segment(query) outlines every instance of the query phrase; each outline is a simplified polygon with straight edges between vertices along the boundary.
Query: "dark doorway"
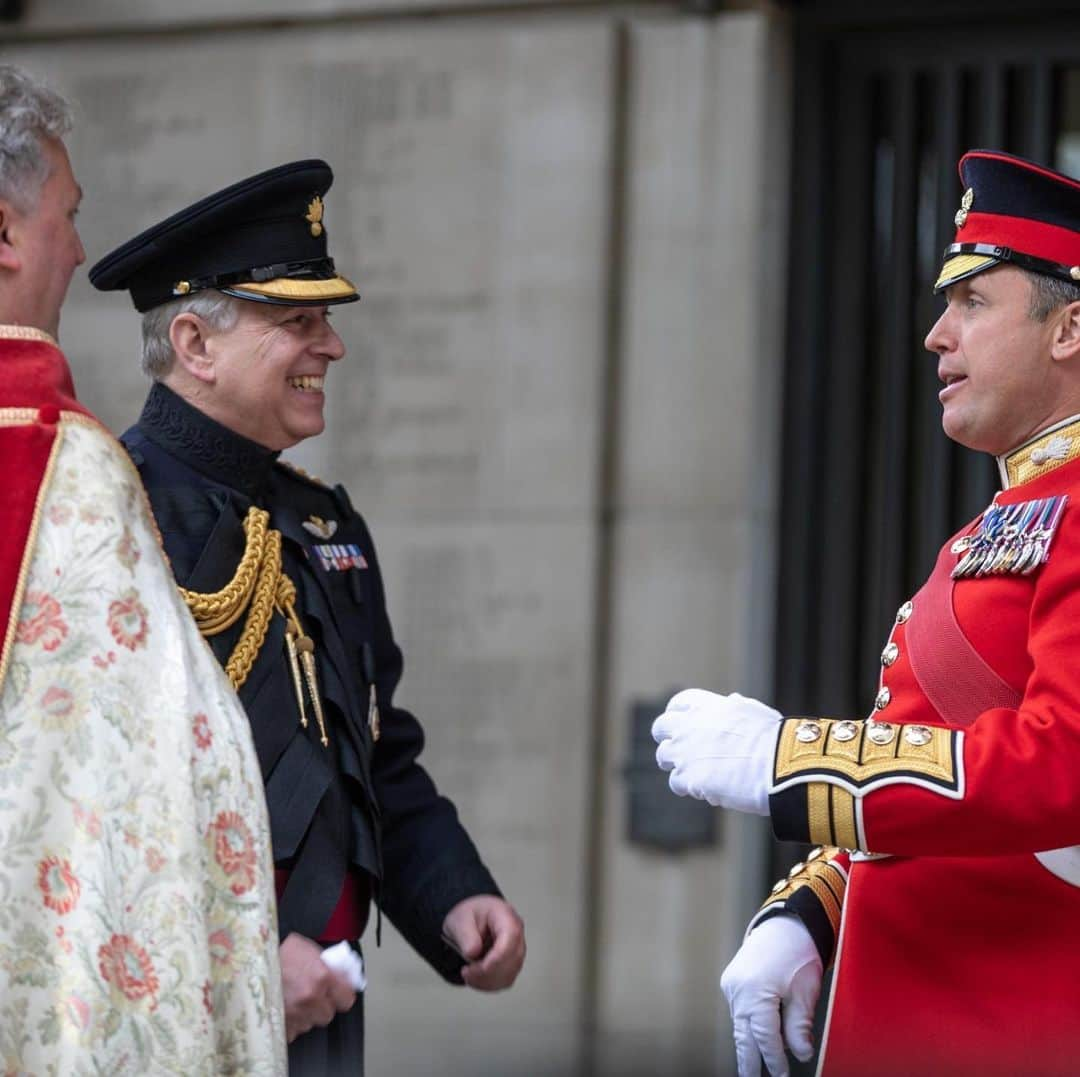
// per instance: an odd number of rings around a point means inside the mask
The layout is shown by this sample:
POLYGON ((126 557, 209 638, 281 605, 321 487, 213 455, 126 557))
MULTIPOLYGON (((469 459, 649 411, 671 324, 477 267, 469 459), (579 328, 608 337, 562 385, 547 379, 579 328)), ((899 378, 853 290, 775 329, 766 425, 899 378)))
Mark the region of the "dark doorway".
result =
MULTIPOLYGON (((953 445, 941 432, 936 365, 921 343, 944 303, 930 292, 962 193, 956 171, 957 158, 966 148, 985 147, 1020 153, 1080 177, 1080 6, 1029 2, 869 4, 825 1, 793 3, 795 90, 791 233, 775 699, 783 713, 866 716, 877 688, 878 657, 896 609, 923 582, 944 539, 985 507, 998 485, 993 461, 953 445)), ((806 852, 802 847, 776 846, 772 857, 773 879, 806 852)))
POLYGON ((877 659, 896 607, 922 582, 946 536, 985 507, 997 486, 993 461, 950 443, 941 432, 936 365, 921 343, 944 303, 930 293, 962 194, 955 165, 964 148, 1003 148, 1080 175, 1080 9, 1041 14, 1038 2, 1025 4, 1026 16, 993 14, 993 5, 937 3, 938 14, 918 17, 916 4, 890 15, 884 3, 872 16, 850 14, 871 4, 804 3, 796 6, 796 93, 781 555, 776 660, 776 700, 785 713, 868 714, 876 688, 877 659))

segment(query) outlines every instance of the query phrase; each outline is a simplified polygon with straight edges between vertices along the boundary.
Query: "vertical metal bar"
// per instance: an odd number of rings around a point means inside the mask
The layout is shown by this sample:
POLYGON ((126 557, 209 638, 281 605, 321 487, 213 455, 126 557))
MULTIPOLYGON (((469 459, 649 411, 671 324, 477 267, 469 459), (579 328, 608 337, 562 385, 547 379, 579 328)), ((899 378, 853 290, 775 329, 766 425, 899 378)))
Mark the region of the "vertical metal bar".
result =
POLYGON ((1031 91, 1031 114, 1029 120, 1029 126, 1031 133, 1031 156, 1053 167, 1055 144, 1055 112, 1053 67, 1047 60, 1043 59, 1033 63, 1030 74, 1031 91))
POLYGON ((607 784, 602 778, 609 766, 606 725, 610 706, 611 640, 614 558, 614 503, 616 495, 624 315, 628 213, 627 209, 628 149, 631 114, 630 97, 631 40, 628 24, 620 20, 613 30, 609 170, 609 204, 603 386, 599 435, 594 573, 591 706, 587 800, 588 812, 585 838, 582 948, 579 970, 582 994, 578 1052, 579 1074, 590 1075, 596 1071, 598 1038, 601 925, 607 865, 604 854, 607 784))
POLYGON ((905 568, 907 592, 932 569, 939 542, 950 530, 950 446, 941 428, 936 359, 924 350, 922 339, 940 313, 943 303, 931 293, 946 242, 952 238, 952 215, 958 189, 955 177, 960 117, 960 75, 955 69, 941 69, 920 79, 917 114, 929 120, 919 131, 919 181, 918 260, 914 284, 912 336, 913 358, 912 380, 913 518, 917 523, 911 530, 905 568), (947 233, 941 223, 947 217, 947 233))
POLYGON ((1005 125, 1005 135, 1001 148, 1013 153, 1029 157, 1033 155, 1032 146, 1033 141, 1030 121, 1032 108, 1031 95, 1032 90, 1029 65, 1017 64, 1006 67, 1004 71, 1003 86, 1005 125))
POLYGON ((832 117, 845 134, 834 155, 832 197, 837 221, 843 220, 833 242, 823 249, 833 287, 829 309, 830 341, 821 362, 828 390, 822 408, 826 434, 813 508, 815 533, 828 536, 810 570, 819 577, 823 603, 830 610, 830 632, 820 633, 821 609, 816 610, 807 629, 815 643, 816 690, 808 702, 810 709, 827 713, 850 713, 858 704, 855 663, 858 650, 860 585, 857 577, 867 493, 861 480, 865 466, 860 449, 864 424, 863 405, 869 374, 865 344, 868 318, 868 282, 872 280, 874 252, 867 238, 872 226, 871 179, 867 165, 872 156, 874 134, 871 124, 871 78, 845 63, 840 80, 844 88, 832 117))
POLYGON ((822 533, 815 517, 822 451, 824 399, 829 389, 825 367, 829 347, 825 315, 830 278, 819 266, 818 257, 831 247, 832 217, 826 177, 835 128, 830 121, 832 67, 821 38, 803 25, 796 37, 797 85, 793 122, 791 246, 788 274, 790 300, 783 411, 783 462, 784 486, 780 512, 782 541, 778 580, 778 609, 774 668, 777 706, 788 711, 805 708, 816 692, 816 657, 812 644, 821 599, 815 573, 806 571, 821 557, 822 533), (814 271, 806 272, 808 261, 814 271))
MULTIPOLYGON (((872 559, 869 565, 869 586, 865 589, 864 624, 884 627, 904 595, 904 535, 899 523, 909 517, 905 503, 908 484, 908 430, 911 347, 910 316, 914 255, 915 183, 916 179, 914 74, 907 69, 893 75, 889 115, 893 150, 893 192, 891 220, 892 243, 888 265, 879 261, 874 270, 888 282, 879 381, 877 386, 879 427, 867 431, 866 454, 872 465, 868 478, 871 497, 871 529, 866 549, 872 559)), ((868 631, 862 640, 861 669, 871 668, 881 641, 878 635, 868 631)))
POLYGON ((1007 138, 1007 120, 1006 105, 1007 71, 1002 61, 998 59, 985 63, 978 73, 978 78, 981 89, 978 97, 981 102, 981 111, 978 121, 981 138, 979 145, 989 148, 1004 148, 1007 138))

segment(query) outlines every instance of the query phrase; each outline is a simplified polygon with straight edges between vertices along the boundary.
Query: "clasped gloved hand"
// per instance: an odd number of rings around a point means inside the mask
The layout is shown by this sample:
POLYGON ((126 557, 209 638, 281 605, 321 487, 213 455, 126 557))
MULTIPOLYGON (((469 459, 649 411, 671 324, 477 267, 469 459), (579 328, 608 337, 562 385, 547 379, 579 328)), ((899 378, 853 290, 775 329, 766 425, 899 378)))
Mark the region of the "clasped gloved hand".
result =
POLYGON ((800 1061, 808 1061, 813 1053, 812 1022, 821 987, 823 967, 817 948, 804 924, 792 914, 781 914, 765 921, 752 930, 721 977, 721 988, 730 1004, 739 1077, 759 1077, 763 1060, 772 1077, 790 1077, 784 1043, 800 1061))
POLYGON ((735 694, 725 696, 698 689, 687 689, 671 698, 664 713, 653 722, 652 734, 659 746, 656 753, 657 764, 670 773, 669 786, 675 794, 704 800, 714 806, 762 815, 769 815, 768 791, 772 780, 772 767, 782 716, 775 710, 755 700, 735 694))

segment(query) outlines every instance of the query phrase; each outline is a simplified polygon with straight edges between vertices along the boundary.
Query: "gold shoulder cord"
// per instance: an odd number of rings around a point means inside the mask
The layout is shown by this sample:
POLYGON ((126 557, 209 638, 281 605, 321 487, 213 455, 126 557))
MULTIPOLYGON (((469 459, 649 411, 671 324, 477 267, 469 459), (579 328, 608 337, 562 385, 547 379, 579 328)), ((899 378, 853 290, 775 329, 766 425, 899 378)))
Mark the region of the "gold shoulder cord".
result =
POLYGON ((236 691, 245 681, 264 642, 275 609, 287 619, 285 641, 302 725, 306 728, 308 723, 304 702, 304 689, 306 685, 319 728, 321 744, 329 745, 317 682, 313 642, 304 632, 295 607, 296 587, 281 568, 281 534, 268 527, 269 512, 252 506, 244 521, 245 549, 233 578, 217 593, 205 594, 178 588, 203 637, 212 637, 230 628, 246 612, 244 627, 224 669, 236 691))

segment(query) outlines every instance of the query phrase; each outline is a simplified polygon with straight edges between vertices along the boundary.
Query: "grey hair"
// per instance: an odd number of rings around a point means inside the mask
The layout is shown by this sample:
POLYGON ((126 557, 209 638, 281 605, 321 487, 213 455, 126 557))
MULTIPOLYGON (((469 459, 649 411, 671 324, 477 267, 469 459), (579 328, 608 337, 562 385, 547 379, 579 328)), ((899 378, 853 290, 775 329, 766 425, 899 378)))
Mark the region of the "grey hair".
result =
POLYGON ((0 64, 0 196, 9 199, 22 212, 28 211, 35 203, 43 185, 49 177, 50 167, 44 151, 43 139, 60 139, 70 131, 72 123, 72 109, 63 97, 39 83, 13 65, 0 64))
POLYGON ((1023 270, 1031 284, 1031 302, 1029 308, 1029 316, 1033 321, 1044 322, 1058 309, 1072 303, 1080 301, 1080 283, 1074 283, 1032 271, 1023 270))
POLYGON ((170 370, 175 357, 170 337, 170 330, 173 320, 180 314, 192 312, 217 331, 227 331, 233 328, 239 318, 241 301, 216 290, 208 290, 189 296, 181 297, 149 310, 143 315, 141 364, 143 372, 155 380, 161 380, 170 370))

